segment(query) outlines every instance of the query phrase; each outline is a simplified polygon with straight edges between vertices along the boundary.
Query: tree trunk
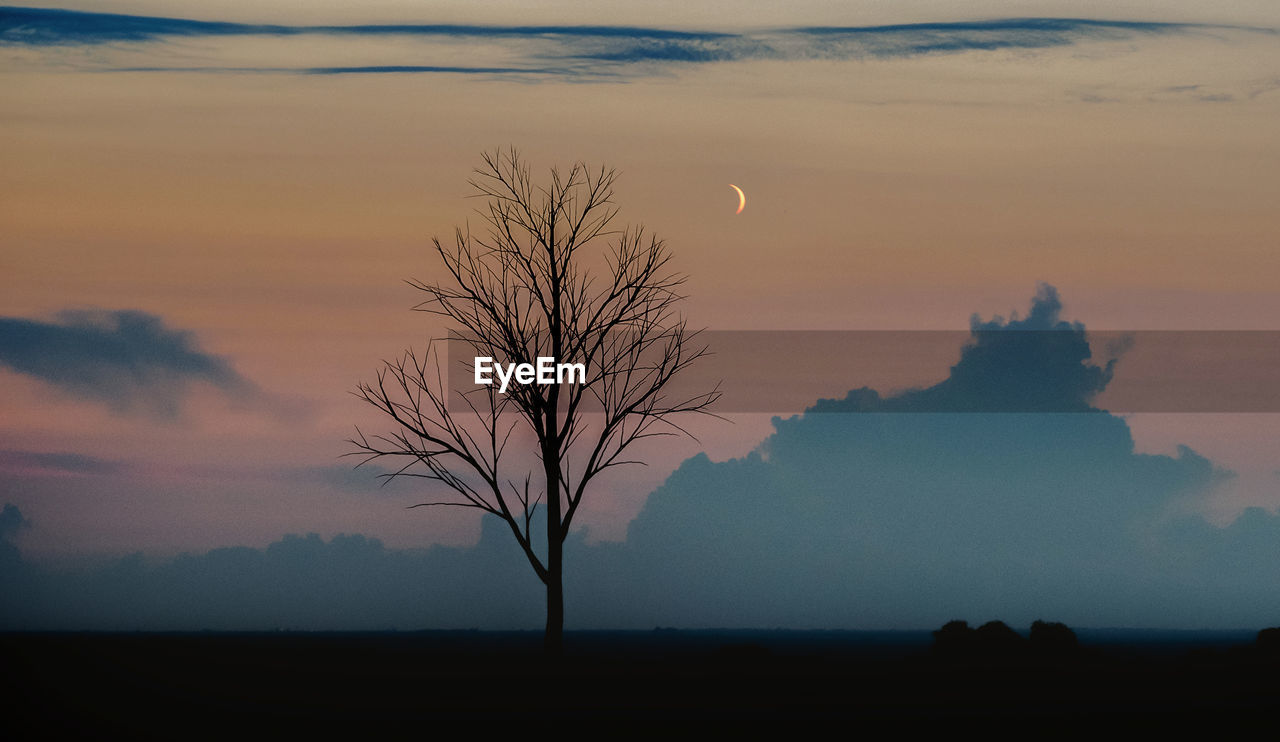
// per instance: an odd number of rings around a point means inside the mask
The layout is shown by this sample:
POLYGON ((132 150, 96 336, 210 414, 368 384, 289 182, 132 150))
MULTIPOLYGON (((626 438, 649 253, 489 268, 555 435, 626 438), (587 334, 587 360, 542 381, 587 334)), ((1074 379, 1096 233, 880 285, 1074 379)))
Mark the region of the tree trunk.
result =
MULTIPOLYGON (((561 479, 558 409, 559 387, 553 384, 549 389, 544 421, 542 455, 546 480, 548 561, 547 566, 547 611, 544 648, 548 656, 557 657, 561 654, 564 611, 563 601, 562 558, 564 536, 562 532, 561 479)), ((552 355, 557 363, 563 361, 563 331, 561 315, 561 275, 557 264, 555 234, 557 216, 554 205, 549 204, 548 264, 552 307, 548 318, 552 355)))
MULTIPOLYGON (((560 469, 554 446, 544 446, 543 453, 548 496, 547 501, 547 545, 548 549, 546 589, 547 593, 546 627, 544 638, 544 648, 549 655, 559 655, 561 651, 564 613, 563 598, 563 540, 561 534, 560 469)), ((555 425, 554 416, 551 416, 551 426, 555 425)))
MULTIPOLYGON (((562 639, 564 614, 562 580, 562 574, 558 555, 549 559, 548 578, 546 585, 547 593, 547 606, 546 625, 544 637, 544 650, 550 656, 559 656, 562 651, 562 639)), ((552 546, 553 551, 559 551, 558 547, 552 546)))

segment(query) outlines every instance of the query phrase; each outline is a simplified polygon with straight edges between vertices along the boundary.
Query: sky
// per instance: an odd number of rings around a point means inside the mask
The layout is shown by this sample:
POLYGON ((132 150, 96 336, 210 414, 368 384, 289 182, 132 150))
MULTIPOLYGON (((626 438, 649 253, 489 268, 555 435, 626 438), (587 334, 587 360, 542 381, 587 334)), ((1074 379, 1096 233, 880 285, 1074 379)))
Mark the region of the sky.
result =
MULTIPOLYGON (((387 359, 449 329, 410 309, 420 298, 404 281, 438 276, 429 241, 477 218, 467 182, 482 152, 515 145, 540 173, 578 160, 617 168, 619 217, 664 237, 687 281, 689 323, 714 330, 955 330, 958 346, 892 380, 850 375, 831 397, 872 385, 888 410, 920 403, 904 387, 936 388, 933 404, 953 405, 960 379, 1016 377, 1022 358, 965 366, 959 347, 975 329, 1049 318, 1093 331, 1280 331, 1280 134, 1280 14, 1271 3, 855 2, 775 3, 175 3, 154 1, 35 5, 83 14, 0 7, 0 483, 7 578, 55 597, 23 616, 24 625, 246 627, 304 623, 268 600, 133 616, 119 595, 171 594, 179 583, 224 585, 231 596, 259 559, 322 594, 334 591, 297 575, 342 558, 351 576, 383 569, 388 591, 410 605, 466 594, 460 608, 418 614, 390 605, 355 619, 352 597, 315 626, 537 626, 536 579, 517 559, 483 595, 460 577, 510 557, 470 511, 406 508, 424 497, 411 481, 385 485, 344 455, 354 430, 387 427, 352 391, 387 359), (424 570, 456 575, 409 588, 424 570), (91 583, 101 598, 72 605, 91 583), (741 215, 730 182, 747 192, 741 215)), ((1280 507, 1280 419, 1275 412, 1104 412, 1073 423, 1051 415, 924 417, 806 412, 807 403, 695 422, 697 437, 644 448, 648 465, 605 480, 585 505, 574 547, 592 567, 577 576, 580 625, 779 625, 878 628, 1021 616, 1042 605, 1086 625, 1249 625, 1280 598, 1276 582, 1256 570, 1280 507), (777 575, 736 555, 795 542, 777 575), (935 531, 959 512, 986 514, 942 547, 935 531), (1086 576, 1100 553, 1115 569, 1093 594, 1086 576), (1073 517, 1070 543, 1028 525, 1062 520, 1073 517), (1016 462, 980 456, 971 441, 1020 452, 1016 462), (634 588, 603 610, 613 577, 634 588), (699 568, 661 568, 658 554, 678 555, 699 568), (926 587, 941 598, 929 606, 912 598, 926 587), (975 542, 999 546, 977 559, 975 542)), ((1047 356, 1055 375, 1030 374, 1037 394, 1066 394, 1057 384, 1104 355, 1096 340, 1092 358, 1047 356)), ((1220 386, 1251 377, 1248 365, 1203 378, 1220 386)), ((1133 383, 1123 354, 1102 387, 1133 383)))

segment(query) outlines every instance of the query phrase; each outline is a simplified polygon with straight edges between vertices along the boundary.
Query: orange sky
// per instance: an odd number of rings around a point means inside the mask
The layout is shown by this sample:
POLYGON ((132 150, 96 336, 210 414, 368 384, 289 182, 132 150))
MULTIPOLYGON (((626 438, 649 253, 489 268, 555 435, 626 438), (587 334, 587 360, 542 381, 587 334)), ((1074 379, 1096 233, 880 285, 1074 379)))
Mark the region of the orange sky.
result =
MULTIPOLYGON (((689 283, 691 322, 719 329, 963 328, 974 311, 986 317, 1024 309, 1039 280, 1058 286, 1070 317, 1096 329, 1280 329, 1280 47, 1274 35, 1237 31, 1089 41, 1058 48, 821 61, 757 60, 647 68, 618 80, 570 81, 462 74, 314 75, 221 72, 107 71, 115 54, 129 67, 190 61, 236 66, 391 63, 401 51, 467 59, 466 48, 419 50, 413 40, 252 39, 55 48, 0 47, 0 279, 0 316, 46 319, 65 307, 140 308, 196 335, 202 349, 225 357, 273 398, 271 410, 239 409, 213 393, 196 398, 183 420, 163 423, 120 415, 0 369, 0 449, 74 452, 128 463, 173 519, 190 525, 111 526, 110 508, 77 511, 77 496, 20 502, 43 531, 23 536, 48 554, 151 545, 163 551, 233 542, 260 544, 284 531, 362 531, 399 545, 471 538, 474 519, 450 513, 410 521, 400 509, 412 492, 371 500, 278 479, 279 468, 334 465, 354 422, 373 420, 348 393, 387 358, 431 331, 403 278, 431 278, 430 236, 446 236, 469 216, 466 180, 483 150, 515 144, 541 169, 579 159, 618 167, 622 218, 642 222, 667 239, 689 283), (731 181, 747 191, 747 209, 736 217, 731 181)), ((1234 502, 1280 503, 1267 477, 1280 463, 1274 417, 1214 421, 1211 434, 1196 433, 1200 420, 1133 422, 1140 444, 1163 451, 1182 441, 1262 483, 1233 491, 1234 502)), ((649 488, 696 446, 685 443, 613 501, 593 503, 583 522, 617 538, 649 488)), ((767 432, 767 418, 753 417, 705 442, 715 456, 741 455, 767 432)), ((475 54, 505 60, 512 51, 490 43, 475 54)), ((126 498, 128 481, 106 488, 126 498)))

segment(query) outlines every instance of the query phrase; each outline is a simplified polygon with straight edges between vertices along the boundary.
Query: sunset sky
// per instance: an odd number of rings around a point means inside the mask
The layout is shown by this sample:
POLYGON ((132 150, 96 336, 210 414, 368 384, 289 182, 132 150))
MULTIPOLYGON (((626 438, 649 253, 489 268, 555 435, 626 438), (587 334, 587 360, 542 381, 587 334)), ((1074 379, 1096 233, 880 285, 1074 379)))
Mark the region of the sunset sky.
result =
MULTIPOLYGON (((22 511, 12 541, 30 563, 63 567, 139 552, 152 561, 231 545, 262 549, 287 534, 361 534, 396 549, 476 543, 482 523, 471 511, 404 509, 423 497, 411 482, 384 487, 345 457, 354 428, 387 428, 352 392, 387 359, 448 329, 409 309, 421 299, 404 279, 438 279, 430 241, 477 219, 467 183, 483 152, 515 145, 540 173, 578 161, 617 168, 619 217, 664 237, 688 280, 684 309, 692 325, 718 330, 969 329, 971 317, 1024 316, 1048 283, 1061 298, 1061 318, 1095 330, 1280 330, 1280 9, 1274 2, 800 2, 336 2, 108 0, 30 5, 110 16, 0 8, 0 497, 22 511), (742 214, 729 182, 747 193, 742 214)), ((1185 445, 1223 474, 1169 508, 1224 529, 1247 507, 1280 508, 1280 414, 1136 414, 1124 417, 1137 452, 1175 456, 1185 445)), ((622 541, 652 492, 689 456, 727 463, 786 433, 764 413, 696 423, 699 437, 645 449, 651 465, 606 482, 583 507, 586 541, 622 541)), ((945 362, 920 377, 939 382, 949 373, 945 362)))

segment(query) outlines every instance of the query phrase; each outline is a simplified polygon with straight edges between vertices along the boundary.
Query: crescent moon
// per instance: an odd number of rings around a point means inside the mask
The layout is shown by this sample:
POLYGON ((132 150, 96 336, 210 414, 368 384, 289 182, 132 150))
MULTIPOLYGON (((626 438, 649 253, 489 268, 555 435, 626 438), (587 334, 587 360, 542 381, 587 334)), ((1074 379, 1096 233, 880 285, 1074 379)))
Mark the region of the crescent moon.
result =
POLYGON ((745 206, 745 201, 746 201, 744 192, 737 186, 733 184, 729 184, 737 193, 739 200, 739 205, 735 213, 740 214, 743 210, 745 206))

